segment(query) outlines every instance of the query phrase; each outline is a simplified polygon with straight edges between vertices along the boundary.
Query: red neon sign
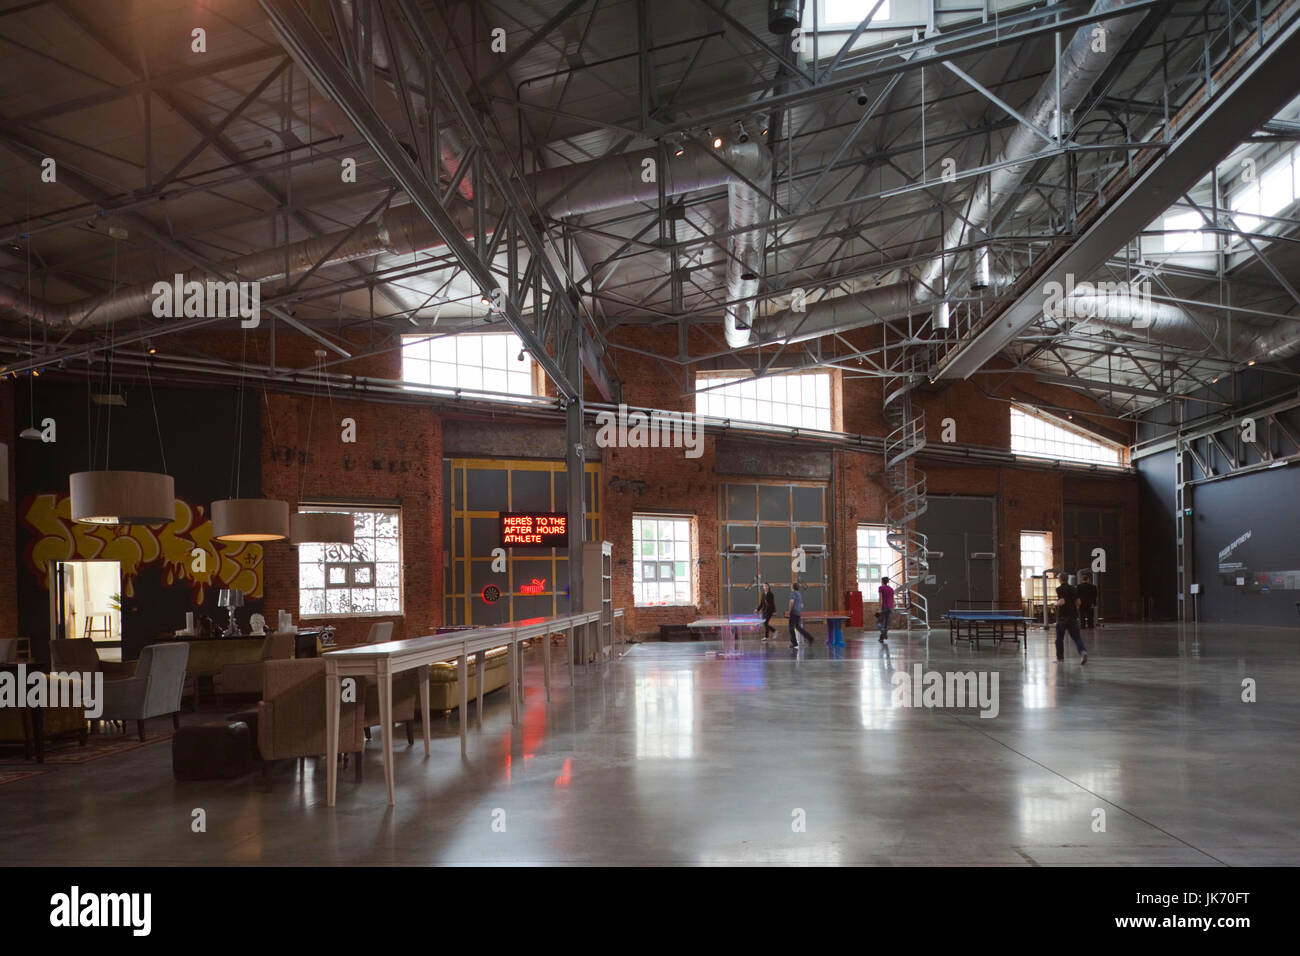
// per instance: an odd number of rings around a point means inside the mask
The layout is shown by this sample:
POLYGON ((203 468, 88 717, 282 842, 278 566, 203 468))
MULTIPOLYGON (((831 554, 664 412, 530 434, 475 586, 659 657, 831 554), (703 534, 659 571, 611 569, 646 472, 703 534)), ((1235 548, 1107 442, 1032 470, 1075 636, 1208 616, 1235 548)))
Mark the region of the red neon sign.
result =
POLYGON ((501 542, 503 546, 563 547, 567 545, 567 515, 558 513, 514 512, 503 512, 500 517, 501 525, 501 542))
POLYGON ((526 595, 537 595, 542 594, 545 590, 546 578, 534 578, 531 583, 520 585, 520 593, 526 595))

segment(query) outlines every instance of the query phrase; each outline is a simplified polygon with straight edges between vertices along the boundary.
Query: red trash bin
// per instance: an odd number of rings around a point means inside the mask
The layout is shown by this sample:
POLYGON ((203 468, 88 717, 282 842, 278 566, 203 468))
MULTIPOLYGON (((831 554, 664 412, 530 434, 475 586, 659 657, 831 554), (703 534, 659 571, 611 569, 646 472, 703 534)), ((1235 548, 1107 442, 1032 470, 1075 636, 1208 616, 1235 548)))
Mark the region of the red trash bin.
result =
POLYGON ((845 591, 845 607, 849 616, 848 625, 852 627, 863 627, 864 616, 862 591, 858 590, 845 591))

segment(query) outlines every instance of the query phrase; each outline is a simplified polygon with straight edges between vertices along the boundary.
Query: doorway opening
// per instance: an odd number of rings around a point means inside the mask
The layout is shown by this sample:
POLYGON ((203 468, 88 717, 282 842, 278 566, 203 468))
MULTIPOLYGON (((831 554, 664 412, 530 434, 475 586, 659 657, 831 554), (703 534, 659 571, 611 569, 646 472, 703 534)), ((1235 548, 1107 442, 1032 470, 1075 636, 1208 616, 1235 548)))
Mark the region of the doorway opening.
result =
POLYGON ((110 560, 54 561, 51 570, 51 636, 58 638, 87 638, 108 646, 121 646, 121 562, 110 560))

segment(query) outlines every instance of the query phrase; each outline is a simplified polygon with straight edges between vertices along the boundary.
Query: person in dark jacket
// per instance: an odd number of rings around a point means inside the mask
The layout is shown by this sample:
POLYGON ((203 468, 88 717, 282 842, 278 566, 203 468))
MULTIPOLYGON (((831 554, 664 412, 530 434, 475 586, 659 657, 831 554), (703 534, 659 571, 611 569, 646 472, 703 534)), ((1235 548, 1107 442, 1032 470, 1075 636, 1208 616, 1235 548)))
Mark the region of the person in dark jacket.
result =
POLYGON ((763 583, 760 589, 760 600, 756 612, 763 620, 765 630, 763 640, 769 640, 776 630, 770 624, 770 619, 775 615, 775 599, 769 583, 763 583))
POLYGON ((1098 588, 1092 581, 1092 575, 1088 572, 1083 572, 1080 576, 1082 581, 1077 587, 1082 628, 1091 629, 1095 627, 1095 616, 1098 597, 1098 588))
POLYGON ((1068 631, 1081 657, 1080 663, 1086 665, 1088 658, 1087 651, 1081 636, 1079 625, 1079 601, 1077 589, 1072 577, 1056 588, 1057 599, 1056 644, 1056 662, 1064 662, 1064 635, 1068 631))

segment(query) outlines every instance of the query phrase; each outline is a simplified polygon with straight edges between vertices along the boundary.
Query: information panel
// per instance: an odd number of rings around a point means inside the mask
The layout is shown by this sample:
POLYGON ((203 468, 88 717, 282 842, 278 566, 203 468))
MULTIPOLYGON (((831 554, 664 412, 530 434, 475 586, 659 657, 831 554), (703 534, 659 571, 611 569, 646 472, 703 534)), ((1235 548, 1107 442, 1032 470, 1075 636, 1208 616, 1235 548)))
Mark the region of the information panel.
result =
POLYGON ((501 546, 567 547, 567 515, 562 513, 520 512, 503 512, 500 517, 501 525, 501 546))

